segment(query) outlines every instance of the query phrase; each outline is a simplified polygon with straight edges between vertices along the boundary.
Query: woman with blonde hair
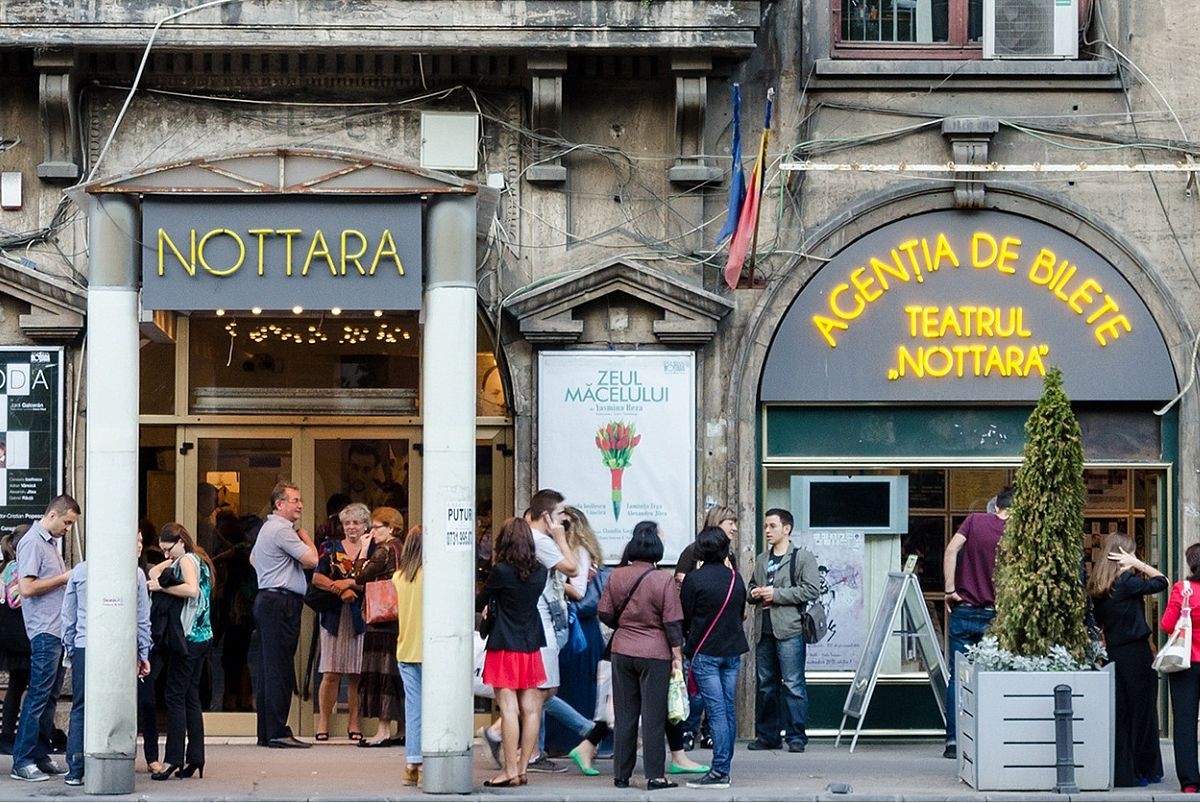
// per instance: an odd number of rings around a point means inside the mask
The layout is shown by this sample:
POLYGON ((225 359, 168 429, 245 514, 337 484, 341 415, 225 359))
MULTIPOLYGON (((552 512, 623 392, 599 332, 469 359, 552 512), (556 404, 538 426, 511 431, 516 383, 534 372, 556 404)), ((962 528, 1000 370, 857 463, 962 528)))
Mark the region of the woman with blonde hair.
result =
POLYGON ((423 781, 423 757, 421 751, 421 707, 423 616, 423 535, 421 526, 414 526, 406 536, 392 581, 397 591, 398 633, 395 656, 403 683, 404 702, 403 707, 406 737, 406 765, 403 777, 403 785, 421 785, 423 781))
POLYGON ((1116 667, 1116 716, 1114 784, 1119 787, 1142 786, 1162 781, 1163 767, 1158 738, 1157 701, 1158 678, 1152 667, 1152 654, 1148 639, 1151 629, 1145 619, 1144 597, 1167 590, 1168 582, 1161 572, 1136 557, 1134 540, 1123 533, 1109 533, 1103 538, 1099 555, 1088 582, 1088 590, 1093 602, 1096 620, 1103 631, 1108 655, 1116 667))
MULTIPOLYGON (((563 523, 567 543, 576 557, 578 570, 565 587, 568 604, 568 618, 575 622, 571 627, 572 636, 559 652, 559 674, 561 681, 557 694, 546 702, 545 742, 547 750, 558 753, 570 753, 592 729, 598 689, 598 665, 605 645, 597 613, 600 596, 610 571, 604 567, 601 548, 585 514, 576 508, 568 506, 563 509, 566 517, 563 523)), ((576 756, 571 756, 586 774, 590 775, 576 756)))
POLYGON ((354 741, 362 740, 359 716, 359 685, 363 653, 363 638, 366 626, 362 616, 362 594, 364 589, 360 581, 361 571, 373 545, 365 537, 370 521, 370 511, 363 503, 350 503, 338 515, 344 537, 327 539, 320 549, 321 557, 311 580, 318 589, 337 595, 341 602, 331 610, 320 613, 320 659, 318 668, 321 678, 318 694, 318 721, 314 738, 320 742, 329 740, 329 719, 336 705, 343 673, 348 677, 348 738, 354 741))
MULTIPOLYGON (((358 741, 359 747, 387 747, 404 743, 403 690, 395 657, 399 625, 394 621, 367 623, 363 639, 363 653, 359 685, 359 717, 378 718, 375 736, 358 741), (399 737, 392 739, 392 722, 398 723, 399 737)), ((404 516, 393 507, 379 507, 372 511, 370 528, 365 538, 374 545, 359 577, 364 588, 372 581, 390 581, 398 565, 404 528, 404 516)))

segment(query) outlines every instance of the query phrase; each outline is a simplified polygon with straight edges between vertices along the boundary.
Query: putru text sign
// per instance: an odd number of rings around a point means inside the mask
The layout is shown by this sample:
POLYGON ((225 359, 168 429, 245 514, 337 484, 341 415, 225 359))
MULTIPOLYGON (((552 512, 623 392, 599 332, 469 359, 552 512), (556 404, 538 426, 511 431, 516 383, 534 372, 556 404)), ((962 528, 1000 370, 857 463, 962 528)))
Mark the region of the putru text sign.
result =
POLYGON ((931 212, 889 224, 848 246, 814 276, 782 321, 764 371, 763 401, 1026 400, 1037 398, 1046 369, 1055 363, 1063 368, 1072 399, 1167 399, 1176 393, 1176 381, 1163 338, 1143 301, 1116 269, 1086 245, 1040 222, 1004 212, 931 212))

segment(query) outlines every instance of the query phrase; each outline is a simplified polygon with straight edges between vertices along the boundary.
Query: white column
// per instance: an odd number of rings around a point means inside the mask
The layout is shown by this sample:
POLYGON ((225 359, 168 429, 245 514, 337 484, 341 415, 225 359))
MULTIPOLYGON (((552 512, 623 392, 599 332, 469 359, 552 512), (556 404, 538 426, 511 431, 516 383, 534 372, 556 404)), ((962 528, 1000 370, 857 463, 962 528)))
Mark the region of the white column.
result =
POLYGON ((433 199, 428 216, 424 304, 425 318, 422 355, 424 593, 422 695, 422 750, 424 761, 424 792, 464 794, 473 790, 471 753, 473 716, 472 695, 474 574, 475 424, 476 332, 477 321, 475 273, 475 197, 433 199))
POLYGON ((87 308, 86 435, 86 494, 84 503, 89 581, 87 586, 88 638, 86 653, 85 750, 85 791, 90 794, 129 794, 133 792, 136 731, 136 590, 137 468, 139 381, 137 271, 138 216, 131 200, 117 196, 93 196, 89 209, 89 283, 87 308))

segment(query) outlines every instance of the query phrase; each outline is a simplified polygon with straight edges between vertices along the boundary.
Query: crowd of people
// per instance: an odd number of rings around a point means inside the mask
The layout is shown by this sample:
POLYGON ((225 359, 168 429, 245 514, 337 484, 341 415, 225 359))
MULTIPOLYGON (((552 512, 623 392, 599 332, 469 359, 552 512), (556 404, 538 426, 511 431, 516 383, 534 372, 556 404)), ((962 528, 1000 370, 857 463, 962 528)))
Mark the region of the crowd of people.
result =
MULTIPOLYGON (((483 644, 482 681, 494 696, 499 717, 480 733, 500 772, 483 783, 490 788, 527 785, 529 773, 567 771, 548 754, 564 755, 587 777, 597 776, 596 759, 611 749, 614 786, 630 787, 639 743, 646 790, 678 787, 672 776, 689 775, 688 787, 724 789, 731 784, 738 719, 735 695, 745 654, 755 651, 755 737, 747 749, 803 753, 808 745, 805 612, 821 593, 816 555, 792 544, 793 516, 776 507, 763 514, 764 550, 743 573, 731 548, 738 521, 732 509, 715 506, 672 570, 664 569, 663 533, 653 520, 635 524, 617 567, 608 567, 586 516, 552 489, 537 491, 523 517, 509 519, 498 529, 476 605, 483 644), (698 745, 712 749, 711 763, 703 765, 687 755, 698 745)), ((344 680, 349 691, 347 736, 362 747, 406 746, 404 784, 422 783, 421 724, 423 541, 419 525, 407 531, 400 511, 334 498, 315 541, 298 525, 304 505, 296 484, 281 481, 271 492, 271 512, 243 551, 254 573, 250 629, 260 632, 254 692, 259 745, 274 748, 308 748, 288 727, 303 605, 317 611, 320 683, 316 741, 327 741, 344 680), (360 733, 363 717, 379 722, 373 736, 360 733)), ((82 785, 87 638, 87 560, 67 569, 59 543, 80 519, 80 505, 65 494, 53 500, 40 519, 0 537, 0 666, 10 677, 0 716, 0 746, 12 752, 12 778, 30 782, 64 775, 67 785, 82 785), (65 740, 55 732, 53 715, 67 665, 73 667, 71 715, 65 740), (65 745, 66 768, 50 755, 65 745)), ((183 525, 171 522, 154 534, 151 546, 137 530, 137 638, 138 712, 147 765, 153 779, 204 777, 205 759, 201 681, 214 644, 216 561, 183 525), (159 761, 155 681, 164 678, 167 731, 163 761, 159 761)), ((1152 643, 1144 599, 1168 590, 1168 578, 1137 556, 1134 539, 1115 531, 1104 536, 1087 581, 1089 608, 1116 673, 1115 786, 1144 786, 1163 781, 1152 643)), ((1003 488, 984 512, 970 514, 947 543, 943 561, 950 661, 984 636, 995 614, 994 564, 1012 504, 1012 488, 1003 488)), ((1176 770, 1183 793, 1200 792, 1196 722, 1200 704, 1200 640, 1192 640, 1192 667, 1169 675, 1176 770)), ((1183 616, 1200 625, 1199 606, 1190 603, 1200 581, 1200 543, 1186 549, 1187 577, 1173 586, 1159 626, 1170 634, 1183 616)), ((954 687, 948 688, 946 757, 957 757, 954 687)))
POLYGON ((638 522, 616 568, 607 569, 586 516, 554 490, 537 491, 523 517, 510 519, 499 529, 494 548, 494 565, 477 599, 481 635, 486 636, 481 680, 493 689, 501 717, 481 734, 501 772, 484 783, 493 788, 528 784, 528 772, 566 771, 546 755, 551 748, 565 753, 584 776, 600 775, 594 764, 608 736, 612 737, 613 785, 629 788, 640 735, 646 790, 677 788, 673 775, 692 775, 688 787, 721 789, 730 786, 737 721, 735 696, 743 655, 751 649, 743 622, 749 609, 756 640, 758 737, 750 749, 776 749, 786 742, 791 752, 803 752, 807 741, 807 690, 804 677, 805 639, 799 624, 803 611, 820 594, 816 560, 810 551, 791 546, 792 515, 782 508, 766 511, 767 550, 757 557, 749 588, 738 571, 730 545, 737 521, 730 508, 712 508, 703 528, 676 563, 675 572, 658 567, 664 559, 663 536, 656 521, 638 522), (687 755, 700 739, 701 722, 707 722, 712 763, 700 764, 687 755), (668 716, 669 687, 682 681, 687 677, 683 708, 668 716))

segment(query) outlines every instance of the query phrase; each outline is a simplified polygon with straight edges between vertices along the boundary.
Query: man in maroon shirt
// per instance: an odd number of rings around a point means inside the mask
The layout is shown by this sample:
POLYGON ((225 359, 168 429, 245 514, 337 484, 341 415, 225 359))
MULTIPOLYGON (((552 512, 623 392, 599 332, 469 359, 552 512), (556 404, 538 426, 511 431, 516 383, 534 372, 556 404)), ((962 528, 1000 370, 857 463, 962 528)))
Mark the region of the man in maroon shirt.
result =
POLYGON ((946 744, 943 756, 956 759, 955 656, 981 640, 995 615, 995 595, 993 577, 997 548, 1008 518, 1013 494, 1011 486, 1006 486, 997 493, 995 512, 970 514, 949 542, 944 553, 945 602, 949 612, 949 679, 946 703, 946 744))

